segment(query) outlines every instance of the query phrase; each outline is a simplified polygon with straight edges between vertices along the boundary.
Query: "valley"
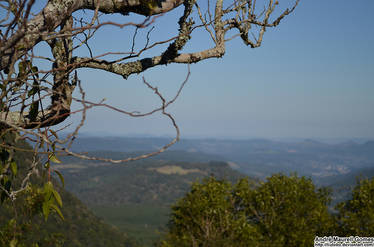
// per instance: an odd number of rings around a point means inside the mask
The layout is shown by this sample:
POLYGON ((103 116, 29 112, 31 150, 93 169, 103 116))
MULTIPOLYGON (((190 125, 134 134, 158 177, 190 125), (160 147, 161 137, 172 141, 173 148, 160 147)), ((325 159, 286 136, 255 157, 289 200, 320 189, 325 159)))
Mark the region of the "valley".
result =
MULTIPOLYGON (((309 140, 293 143, 265 140, 182 140, 165 153, 143 160, 121 164, 113 164, 97 161, 82 160, 70 157, 61 157, 63 163, 53 166, 64 174, 66 185, 66 189, 76 195, 96 214, 107 222, 112 224, 136 239, 139 243, 149 246, 162 235, 163 228, 167 223, 170 207, 174 203, 188 191, 192 183, 209 176, 213 176, 234 182, 242 177, 248 176, 257 183, 272 174, 281 172, 288 175, 295 172, 299 175, 311 177, 317 186, 330 186, 333 190, 333 203, 346 199, 355 183, 356 177, 364 174, 369 177, 374 175, 374 147, 373 142, 356 143, 330 144, 309 140)), ((110 157, 114 159, 120 159, 155 150, 163 145, 169 139, 157 138, 98 138, 91 137, 78 139, 74 144, 73 149, 95 157, 110 157)))

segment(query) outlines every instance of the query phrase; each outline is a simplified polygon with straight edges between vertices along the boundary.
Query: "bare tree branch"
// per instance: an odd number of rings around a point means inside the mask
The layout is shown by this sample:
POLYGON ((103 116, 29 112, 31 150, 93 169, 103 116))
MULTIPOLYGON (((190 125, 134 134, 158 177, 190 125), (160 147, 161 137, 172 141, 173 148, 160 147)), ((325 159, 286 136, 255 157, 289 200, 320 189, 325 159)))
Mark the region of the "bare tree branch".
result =
POLYGON ((279 16, 273 17, 279 1, 263 0, 264 5, 263 9, 259 8, 259 0, 234 0, 224 6, 223 0, 216 0, 214 5, 209 1, 205 4, 199 4, 194 0, 153 0, 149 1, 139 0, 51 0, 36 14, 31 13, 35 0, 24 0, 19 2, 12 1, 0 6, 3 17, 0 21, 0 77, 1 81, 0 106, 0 129, 2 134, 13 131, 26 134, 23 138, 27 138, 36 143, 43 143, 38 151, 49 153, 51 146, 70 155, 92 159, 81 154, 76 154, 69 149, 72 142, 85 121, 87 111, 94 107, 103 107, 133 117, 144 117, 159 112, 170 119, 177 133, 177 137, 159 151, 146 155, 112 162, 120 162, 134 160, 154 155, 163 151, 179 139, 179 130, 173 118, 165 109, 176 100, 188 78, 189 74, 172 100, 167 101, 157 89, 144 80, 144 84, 156 94, 162 102, 161 106, 145 113, 131 112, 114 107, 101 101, 97 103, 86 100, 84 91, 77 76, 77 70, 81 68, 96 69, 119 75, 126 79, 131 75, 141 73, 152 67, 174 63, 190 64, 211 58, 220 58, 226 53, 225 42, 239 35, 246 45, 255 48, 261 45, 266 29, 278 26, 285 17, 294 11, 300 0, 298 0, 288 9, 279 12, 279 16), (103 26, 114 26, 122 29, 134 27, 135 31, 131 37, 129 51, 109 51, 94 56, 94 48, 88 43, 103 26), (178 35, 151 42, 151 36, 158 19, 167 12, 183 4, 184 10, 178 21, 178 35), (64 139, 60 139, 50 127, 64 123, 69 116, 80 113, 82 117, 74 131, 64 139), (192 40, 195 30, 206 30, 211 47, 184 52, 184 47, 192 40), (125 20, 131 12, 145 16, 143 22, 136 23, 130 21, 121 23, 110 21, 101 21, 101 16, 113 13, 121 14, 125 20), (39 43, 49 44, 51 57, 40 55, 34 47, 39 43), (74 16, 78 10, 93 10, 91 17, 83 20, 85 13, 79 18, 74 16), (83 45, 88 48, 88 57, 74 51, 83 45), (142 30, 146 33, 143 47, 136 44, 142 30), (35 60, 50 64, 49 68, 37 68, 35 60), (81 109, 71 109, 73 100, 81 104, 81 109), (77 84, 79 88, 80 98, 72 97, 77 84), (163 45, 168 45, 160 52, 150 52, 163 45), (235 32, 231 38, 224 37, 230 30, 235 32), (112 60, 105 59, 116 55, 123 56, 112 60), (146 51, 152 55, 145 56, 146 51))
POLYGON ((8 39, 1 40, 2 47, 0 49, 0 70, 7 69, 12 63, 12 57, 19 58, 38 43, 43 40, 49 39, 49 37, 58 26, 68 17, 74 12, 81 9, 90 9, 94 10, 98 8, 98 10, 104 13, 118 13, 126 15, 133 12, 147 16, 163 13, 171 10, 179 6, 184 1, 180 0, 155 0, 149 1, 133 0, 129 1, 115 0, 54 0, 48 2, 45 8, 31 20, 24 19, 24 25, 20 26, 16 32, 8 39))

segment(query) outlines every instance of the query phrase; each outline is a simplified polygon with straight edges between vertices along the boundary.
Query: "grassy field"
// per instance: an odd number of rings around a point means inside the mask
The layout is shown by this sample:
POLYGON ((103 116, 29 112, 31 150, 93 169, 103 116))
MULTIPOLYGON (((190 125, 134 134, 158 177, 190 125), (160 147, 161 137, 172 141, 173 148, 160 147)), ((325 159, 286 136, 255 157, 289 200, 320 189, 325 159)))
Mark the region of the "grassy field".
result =
POLYGON ((203 171, 198 169, 183 169, 182 167, 173 165, 171 166, 164 166, 156 168, 148 168, 148 170, 155 171, 156 171, 162 174, 172 175, 174 174, 181 175, 185 175, 191 173, 198 173, 207 174, 203 171))
POLYGON ((143 244, 146 246, 150 246, 154 241, 158 239, 169 218, 170 207, 155 205, 129 204, 130 205, 112 206, 90 206, 94 213, 105 220, 107 222, 116 226, 122 231, 126 232, 129 236, 135 238, 138 242, 143 244))

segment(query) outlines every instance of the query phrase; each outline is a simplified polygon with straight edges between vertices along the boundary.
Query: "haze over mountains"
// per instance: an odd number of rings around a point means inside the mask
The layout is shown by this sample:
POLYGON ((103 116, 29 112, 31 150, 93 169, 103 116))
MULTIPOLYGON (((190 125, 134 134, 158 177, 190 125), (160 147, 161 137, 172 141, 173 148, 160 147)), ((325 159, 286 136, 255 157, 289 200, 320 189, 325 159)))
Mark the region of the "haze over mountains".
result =
MULTIPOLYGON (((361 143, 357 143, 352 141, 335 144, 329 144, 308 139, 296 142, 284 142, 261 139, 245 140, 192 139, 187 139, 180 141, 169 149, 172 150, 181 150, 190 153, 203 153, 211 155, 210 160, 229 161, 239 171, 243 173, 254 177, 263 178, 277 172, 281 172, 288 173, 293 172, 313 178, 316 183, 326 185, 330 183, 332 178, 342 175, 352 173, 357 173, 361 169, 369 169, 374 167, 374 141, 368 141, 361 143)), ((86 151, 103 151, 124 152, 153 151, 161 147, 171 140, 167 138, 147 138, 103 137, 84 137, 77 139, 73 145, 73 149, 79 152, 86 151)), ((188 157, 192 158, 193 154, 188 157)))
MULTIPOLYGON (((234 181, 244 176, 248 176, 256 183, 272 174, 282 172, 288 174, 295 172, 299 175, 311 177, 317 186, 329 186, 333 188, 333 199, 334 203, 347 198, 358 176, 363 175, 367 177, 374 177, 374 141, 367 141, 359 143, 351 141, 342 143, 330 144, 312 140, 292 141, 285 142, 261 139, 240 140, 194 139, 186 139, 179 142, 165 152, 150 158, 124 164, 112 164, 104 162, 83 160, 70 157, 61 157, 63 163, 53 166, 64 174, 67 189, 76 195, 98 215, 121 230, 136 238, 147 247, 160 236, 157 232, 161 232, 167 221, 171 203, 172 204, 189 190, 191 183, 209 176, 213 176, 234 181)), ((90 156, 120 159, 156 150, 168 143, 172 139, 166 138, 120 137, 89 137, 85 136, 77 139, 71 148, 77 152, 85 152, 90 156)))

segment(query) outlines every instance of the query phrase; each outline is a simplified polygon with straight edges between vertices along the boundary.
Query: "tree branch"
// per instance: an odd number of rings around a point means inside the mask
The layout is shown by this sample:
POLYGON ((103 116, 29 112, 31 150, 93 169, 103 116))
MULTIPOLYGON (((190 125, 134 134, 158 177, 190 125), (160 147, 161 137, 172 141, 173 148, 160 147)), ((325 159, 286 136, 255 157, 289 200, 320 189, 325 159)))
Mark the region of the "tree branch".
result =
POLYGON ((167 12, 181 5, 185 1, 181 0, 126 0, 128 1, 120 0, 83 0, 82 2, 81 9, 90 9, 94 10, 98 5, 100 12, 109 14, 112 13, 118 13, 126 15, 130 13, 135 13, 147 16, 163 13, 167 12))
POLYGON ((12 60, 17 60, 38 43, 49 38, 48 36, 61 24, 63 20, 71 16, 72 13, 81 9, 90 9, 95 10, 96 8, 103 13, 118 13, 126 15, 132 12, 148 16, 163 13, 171 10, 179 6, 184 1, 180 0, 153 0, 149 1, 143 0, 131 0, 127 1, 121 0, 53 0, 48 2, 44 9, 31 20, 24 20, 25 24, 18 27, 18 30, 8 39, 1 40, 0 57, 0 70, 6 69, 12 64, 12 60))

